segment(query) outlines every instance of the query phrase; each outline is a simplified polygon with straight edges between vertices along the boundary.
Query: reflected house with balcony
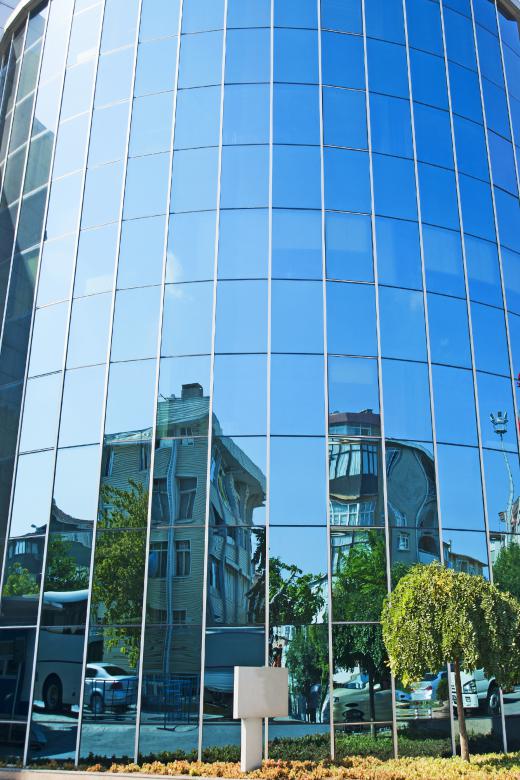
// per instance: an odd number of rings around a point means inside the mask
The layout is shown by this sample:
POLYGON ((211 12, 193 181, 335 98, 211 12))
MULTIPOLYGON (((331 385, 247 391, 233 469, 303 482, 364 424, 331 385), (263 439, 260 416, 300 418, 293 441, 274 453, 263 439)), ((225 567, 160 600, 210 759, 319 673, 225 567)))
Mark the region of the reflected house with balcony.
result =
MULTIPOLYGON (((0 242, 0 758, 8 762, 86 761, 89 757, 226 756, 240 744, 240 727, 232 718, 233 666, 286 666, 289 671, 289 716, 266 724, 266 755, 301 756, 302 744, 338 758, 351 754, 363 735, 378 755, 422 751, 448 756, 456 743, 457 723, 442 684, 449 670, 430 670, 434 701, 415 716, 389 674, 380 623, 382 601, 412 565, 434 561, 487 579, 520 597, 518 373, 520 369, 519 0, 75 0, 21 0, 4 21, 0 2, 0 242)), ((469 719, 476 751, 520 748, 519 682, 490 712, 469 719)))

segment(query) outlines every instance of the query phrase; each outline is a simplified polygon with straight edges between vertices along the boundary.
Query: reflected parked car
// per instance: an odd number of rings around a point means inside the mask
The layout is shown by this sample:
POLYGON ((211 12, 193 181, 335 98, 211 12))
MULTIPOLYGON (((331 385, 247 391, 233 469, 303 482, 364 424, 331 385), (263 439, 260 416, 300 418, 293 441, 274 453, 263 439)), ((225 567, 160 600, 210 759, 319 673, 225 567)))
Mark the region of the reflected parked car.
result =
POLYGON ((107 709, 123 711, 137 702, 137 676, 128 674, 123 668, 107 663, 90 663, 86 668, 84 697, 86 706, 96 715, 100 715, 107 709))
POLYGON ((421 681, 413 683, 409 686, 410 690, 404 690, 401 688, 396 688, 395 696, 398 703, 407 704, 415 702, 432 702, 438 699, 437 693, 439 685, 442 680, 447 680, 447 670, 436 673, 426 673, 421 681))

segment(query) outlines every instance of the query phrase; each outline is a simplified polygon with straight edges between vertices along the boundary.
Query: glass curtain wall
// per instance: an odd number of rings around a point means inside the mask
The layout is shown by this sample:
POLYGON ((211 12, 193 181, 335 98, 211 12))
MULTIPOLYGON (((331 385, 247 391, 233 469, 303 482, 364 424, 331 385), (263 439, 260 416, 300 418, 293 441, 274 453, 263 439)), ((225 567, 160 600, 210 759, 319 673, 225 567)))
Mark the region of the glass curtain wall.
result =
MULTIPOLYGON (((490 0, 53 0, 31 9, 4 38, 0 71, 0 399, 0 537, 4 551, 0 613, 0 752, 10 760, 213 755, 221 747, 239 744, 239 726, 232 718, 233 666, 263 664, 289 668, 289 716, 265 724, 266 749, 271 757, 301 757, 301 738, 312 734, 312 751, 322 756, 356 753, 369 737, 375 755, 451 754, 458 746, 448 669, 431 670, 417 688, 407 688, 389 676, 379 622, 382 599, 412 564, 437 560, 457 570, 485 576, 516 595, 520 550, 517 400, 520 329, 518 158, 520 115, 518 22, 490 0)), ((515 691, 502 694, 480 671, 466 681, 472 746, 480 751, 517 748, 519 730, 515 691)))

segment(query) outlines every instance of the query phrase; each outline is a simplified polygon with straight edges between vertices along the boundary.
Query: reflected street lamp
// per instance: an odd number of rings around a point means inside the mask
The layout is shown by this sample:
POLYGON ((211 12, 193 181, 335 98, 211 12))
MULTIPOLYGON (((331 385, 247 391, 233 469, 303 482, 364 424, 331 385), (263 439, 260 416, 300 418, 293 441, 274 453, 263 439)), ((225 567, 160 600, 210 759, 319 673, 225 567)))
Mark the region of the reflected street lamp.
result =
POLYGON ((512 514, 514 491, 514 486, 513 477, 503 440, 504 436, 507 432, 508 422, 508 417, 507 412, 498 411, 496 415, 490 413, 490 419, 495 433, 499 436, 501 447, 505 462, 509 481, 509 493, 507 507, 505 516, 506 532, 513 533, 512 520, 512 514))

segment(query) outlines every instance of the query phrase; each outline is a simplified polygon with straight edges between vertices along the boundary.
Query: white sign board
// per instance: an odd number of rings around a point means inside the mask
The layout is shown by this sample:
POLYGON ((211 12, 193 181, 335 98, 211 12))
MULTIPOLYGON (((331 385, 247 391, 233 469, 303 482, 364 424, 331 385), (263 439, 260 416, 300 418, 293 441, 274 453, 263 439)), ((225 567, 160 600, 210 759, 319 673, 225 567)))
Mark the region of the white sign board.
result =
POLYGON ((233 717, 242 719, 274 717, 288 717, 288 670, 283 668, 265 667, 234 667, 234 690, 233 717))

